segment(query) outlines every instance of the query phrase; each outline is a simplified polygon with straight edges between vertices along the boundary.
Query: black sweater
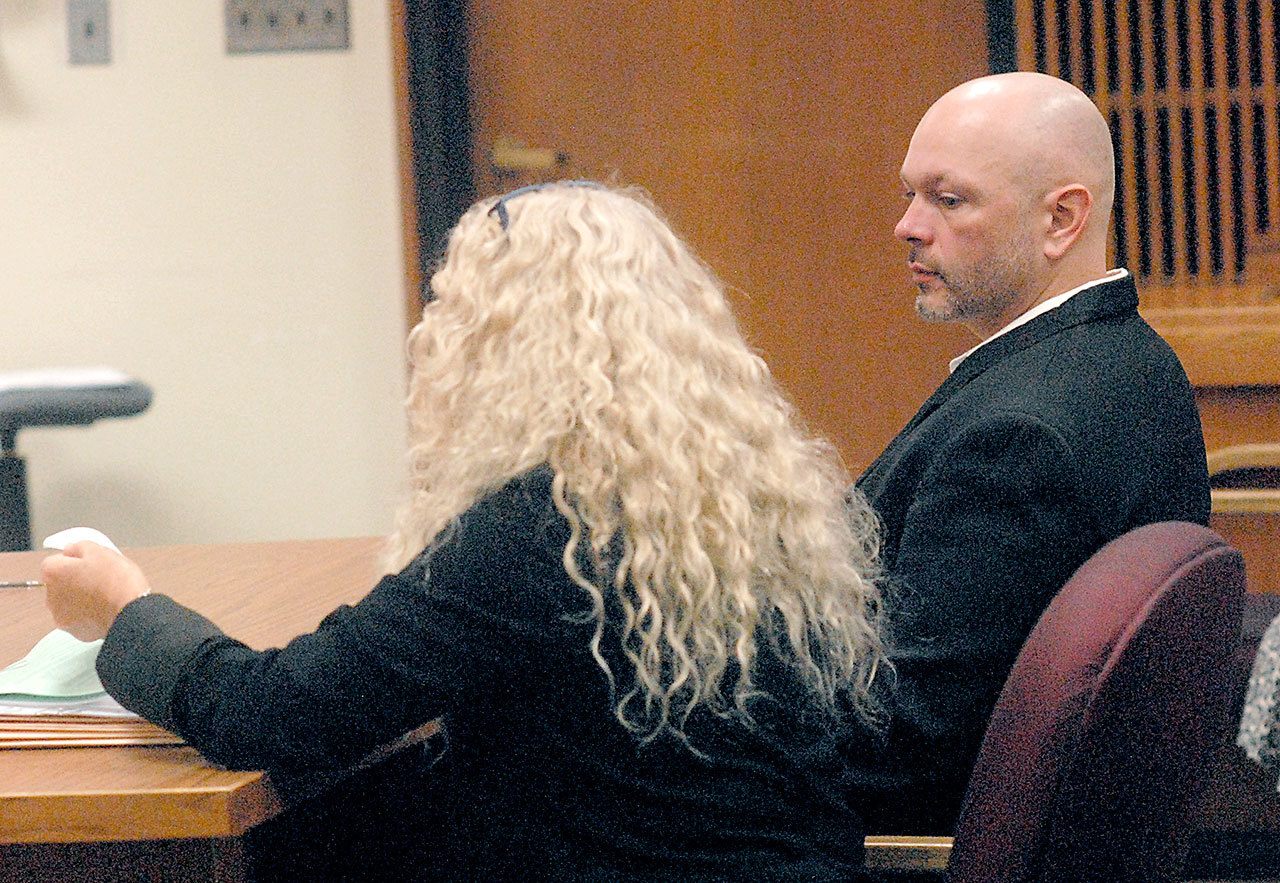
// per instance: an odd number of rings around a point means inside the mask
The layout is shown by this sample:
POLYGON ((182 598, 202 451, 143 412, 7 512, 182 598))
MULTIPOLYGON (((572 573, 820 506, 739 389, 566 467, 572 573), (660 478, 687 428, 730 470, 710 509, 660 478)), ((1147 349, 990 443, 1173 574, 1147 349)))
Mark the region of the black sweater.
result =
MULTIPOLYGON (((685 729, 698 753, 671 737, 641 745, 616 719, 607 679, 588 649, 593 630, 587 593, 570 581, 561 562, 569 526, 551 502, 551 471, 542 467, 481 500, 402 573, 384 578, 360 603, 333 611, 314 632, 277 649, 258 653, 223 635, 213 624, 162 595, 147 596, 125 607, 103 645, 97 667, 105 687, 124 705, 181 735, 210 759, 227 766, 269 769, 279 780, 350 765, 372 749, 430 719, 443 718, 448 746, 420 785, 431 799, 401 821, 424 832, 405 878, 619 880, 847 880, 861 864, 862 821, 846 802, 849 773, 837 742, 856 738, 813 712, 803 689, 763 643, 757 682, 775 698, 755 705, 756 729, 706 713, 695 714, 685 729)), ((616 648, 616 632, 606 631, 603 651, 615 674, 628 671, 616 648)))

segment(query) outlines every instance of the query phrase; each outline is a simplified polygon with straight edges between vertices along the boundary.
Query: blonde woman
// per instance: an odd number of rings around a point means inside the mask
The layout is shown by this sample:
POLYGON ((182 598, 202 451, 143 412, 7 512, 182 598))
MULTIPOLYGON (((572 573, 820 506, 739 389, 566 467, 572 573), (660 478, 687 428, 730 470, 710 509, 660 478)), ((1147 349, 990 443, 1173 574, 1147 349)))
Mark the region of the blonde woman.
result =
POLYGON ((433 880, 844 880, 861 864, 861 824, 846 800, 845 751, 866 737, 870 682, 877 660, 874 517, 860 500, 846 501, 847 480, 826 444, 802 433, 764 364, 743 342, 719 284, 642 197, 582 181, 522 189, 472 207, 455 228, 420 323, 410 335, 411 491, 389 546, 389 573, 360 604, 335 611, 316 632, 267 653, 252 652, 163 595, 148 594, 145 578, 126 558, 84 543, 45 561, 50 605, 58 622, 83 638, 107 637, 97 664, 103 683, 122 703, 180 734, 217 763, 285 770, 340 768, 424 721, 442 718, 448 746, 432 771, 430 815, 403 821, 430 832, 431 845, 400 871, 433 880))

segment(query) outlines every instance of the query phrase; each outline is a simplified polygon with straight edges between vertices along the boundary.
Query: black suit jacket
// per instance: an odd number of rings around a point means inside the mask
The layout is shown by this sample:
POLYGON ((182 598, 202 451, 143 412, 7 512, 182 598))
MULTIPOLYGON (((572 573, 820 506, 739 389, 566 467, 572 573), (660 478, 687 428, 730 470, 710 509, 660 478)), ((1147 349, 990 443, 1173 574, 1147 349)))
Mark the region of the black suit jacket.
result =
POLYGON ((1026 636, 1053 595, 1089 556, 1110 540, 1142 524, 1174 519, 1207 524, 1210 502, 1203 436, 1190 385, 1173 351, 1137 314, 1137 295, 1131 275, 1086 289, 1061 306, 982 346, 961 363, 857 482, 882 520, 890 655, 896 668, 879 685, 891 716, 881 752, 853 751, 870 807, 869 832, 945 833, 951 831, 991 708, 1026 636))

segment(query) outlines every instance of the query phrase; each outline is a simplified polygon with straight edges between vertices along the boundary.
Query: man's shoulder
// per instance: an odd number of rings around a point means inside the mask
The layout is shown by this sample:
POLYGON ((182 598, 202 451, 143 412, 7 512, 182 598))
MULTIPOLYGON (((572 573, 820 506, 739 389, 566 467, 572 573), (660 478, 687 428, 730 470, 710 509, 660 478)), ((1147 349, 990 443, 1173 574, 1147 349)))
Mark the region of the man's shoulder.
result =
POLYGON ((1171 399, 1191 403, 1193 390, 1173 349, 1137 314, 1071 325, 1053 333, 1031 338, 983 366, 953 399, 962 406, 968 398, 979 401, 983 407, 999 406, 1023 407, 1045 418, 1064 410, 1072 414, 1114 405, 1117 399, 1171 399))
POLYGON ((864 486, 871 475, 904 468, 922 470, 968 436, 986 434, 995 421, 1006 436, 1019 428, 1027 434, 1057 435, 1067 450, 1111 450, 1131 443, 1143 447, 1200 430, 1192 389, 1174 353, 1136 314, 1130 322, 1079 324, 1007 354, 975 374, 900 433, 858 483, 864 486), (1136 437, 1138 433, 1153 433, 1146 442, 1136 437))
POLYGON ((976 376, 993 372, 1036 371, 1037 363, 1065 383, 1087 383, 1095 378, 1122 377, 1135 370, 1164 372, 1176 377, 1184 372, 1171 348, 1138 313, 1136 288, 1128 275, 1087 288, 1073 295, 1066 302, 983 346, 961 365, 959 372, 976 376))

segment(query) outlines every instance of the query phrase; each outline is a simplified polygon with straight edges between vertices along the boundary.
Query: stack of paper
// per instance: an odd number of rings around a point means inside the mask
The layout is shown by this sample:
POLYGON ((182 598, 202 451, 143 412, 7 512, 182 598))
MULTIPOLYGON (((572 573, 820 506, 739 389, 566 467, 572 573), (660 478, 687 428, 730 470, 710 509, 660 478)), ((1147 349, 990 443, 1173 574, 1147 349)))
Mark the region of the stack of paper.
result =
MULTIPOLYGON (((84 642, 57 628, 41 639, 25 657, 0 672, 0 748, 167 744, 182 742, 179 737, 130 713, 106 693, 96 674, 95 663, 102 641, 84 642)), ((119 552, 114 543, 99 531, 85 527, 73 527, 45 538, 43 548, 60 550, 73 543, 88 540, 119 552)))
POLYGON ((181 744, 182 740, 174 734, 141 719, 86 718, 69 716, 35 716, 31 717, 0 715, 0 749, 24 748, 92 747, 181 744))
POLYGON ((55 629, 39 641, 27 656, 0 672, 0 748, 165 744, 181 742, 179 737, 138 717, 121 706, 106 693, 96 675, 94 665, 101 641, 81 642, 65 631, 55 629))

